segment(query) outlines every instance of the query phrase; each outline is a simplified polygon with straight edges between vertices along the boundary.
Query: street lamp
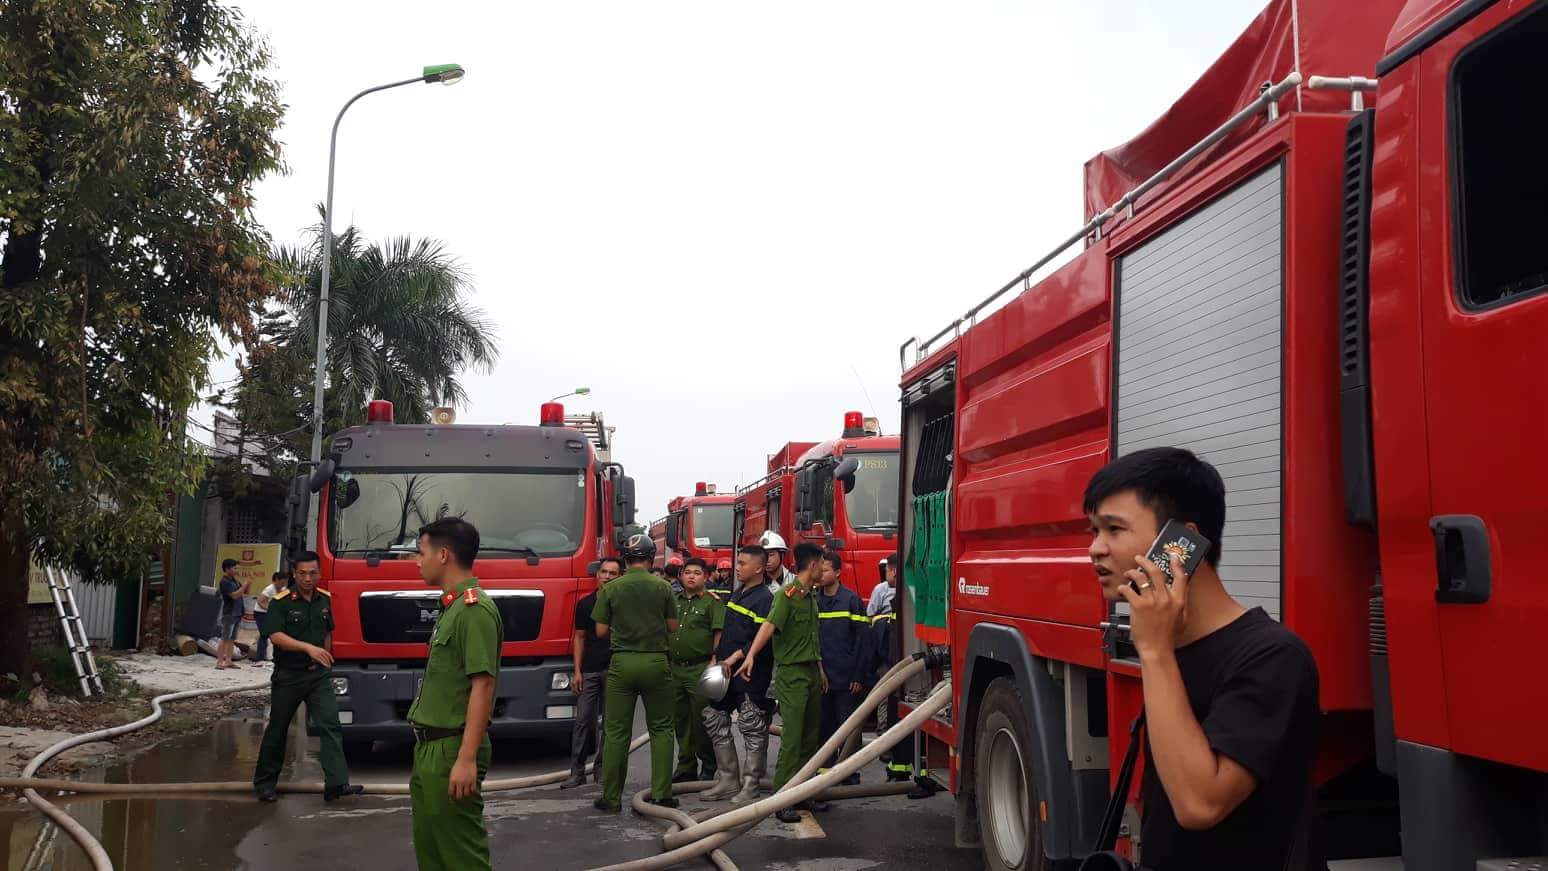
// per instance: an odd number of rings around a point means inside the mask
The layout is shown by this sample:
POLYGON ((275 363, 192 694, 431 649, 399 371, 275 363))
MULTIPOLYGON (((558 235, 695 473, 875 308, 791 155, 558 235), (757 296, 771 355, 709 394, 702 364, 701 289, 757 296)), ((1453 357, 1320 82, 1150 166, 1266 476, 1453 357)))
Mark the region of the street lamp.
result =
MULTIPOLYGON (((346 102, 337 115, 331 131, 326 200, 323 218, 324 248, 318 310, 314 390, 313 431, 310 459, 314 467, 321 460, 324 419, 324 392, 327 340, 327 330, 331 261, 334 241, 331 227, 337 135, 340 123, 346 112, 356 101, 369 94, 414 83, 453 85, 465 76, 465 69, 459 64, 426 65, 419 76, 365 89, 346 102)), ((316 548, 316 524, 311 522, 308 526, 308 548, 316 548)), ((310 501, 310 517, 317 518, 318 495, 314 493, 310 501)))
POLYGON ((556 402, 571 396, 583 396, 588 395, 591 391, 589 387, 579 387, 568 393, 553 398, 548 402, 556 402))

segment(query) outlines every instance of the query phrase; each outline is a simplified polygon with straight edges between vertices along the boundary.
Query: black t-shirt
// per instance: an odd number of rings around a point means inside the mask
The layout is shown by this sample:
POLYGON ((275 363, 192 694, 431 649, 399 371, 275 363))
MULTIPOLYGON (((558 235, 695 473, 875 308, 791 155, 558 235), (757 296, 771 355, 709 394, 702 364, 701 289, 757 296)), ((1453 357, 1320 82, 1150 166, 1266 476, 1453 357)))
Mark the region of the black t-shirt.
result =
POLYGON ((585 632, 585 642, 581 662, 581 672, 586 673, 605 671, 609 667, 611 655, 611 646, 608 640, 598 638, 596 634, 596 623, 591 616, 597 600, 597 593, 594 591, 581 599, 577 604, 574 619, 574 630, 585 632))
POLYGON ((1199 869, 1248 869, 1278 871, 1284 867, 1305 810, 1318 737, 1318 678, 1315 661, 1306 645, 1292 632, 1256 607, 1221 629, 1175 652, 1192 708, 1213 750, 1238 762, 1258 777, 1258 788, 1222 822, 1210 830, 1192 831, 1180 827, 1153 764, 1149 764, 1151 748, 1146 743, 1147 763, 1142 788, 1144 811, 1141 841, 1142 866, 1157 871, 1195 871, 1199 869))

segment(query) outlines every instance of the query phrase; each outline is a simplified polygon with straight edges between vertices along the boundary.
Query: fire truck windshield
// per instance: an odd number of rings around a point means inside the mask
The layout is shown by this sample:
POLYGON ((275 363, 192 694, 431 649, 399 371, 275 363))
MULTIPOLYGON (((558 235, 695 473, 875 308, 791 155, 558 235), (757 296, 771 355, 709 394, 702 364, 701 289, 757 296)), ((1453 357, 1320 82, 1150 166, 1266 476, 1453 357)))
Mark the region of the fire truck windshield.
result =
POLYGON ((732 505, 713 505, 711 506, 696 506, 693 511, 691 531, 694 545, 700 547, 730 547, 733 543, 733 524, 732 505))
POLYGON ((587 493, 585 474, 570 470, 559 472, 504 472, 372 471, 340 471, 334 481, 328 542, 335 555, 407 556, 417 551, 417 529, 442 516, 461 516, 479 528, 482 554, 527 553, 540 557, 571 556, 584 538, 584 512, 587 493))
POLYGON ((848 523, 853 529, 891 529, 897 527, 898 495, 898 454, 894 452, 853 452, 852 456, 859 460, 854 488, 844 496, 848 523))

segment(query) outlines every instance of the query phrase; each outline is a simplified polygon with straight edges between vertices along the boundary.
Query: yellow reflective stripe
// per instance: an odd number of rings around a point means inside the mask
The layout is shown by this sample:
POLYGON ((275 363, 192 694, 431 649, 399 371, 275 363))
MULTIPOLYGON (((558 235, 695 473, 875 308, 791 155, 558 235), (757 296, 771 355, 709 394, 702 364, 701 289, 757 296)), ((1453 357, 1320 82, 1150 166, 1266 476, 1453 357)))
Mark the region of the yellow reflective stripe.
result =
POLYGON ((725 604, 728 609, 741 614, 752 620, 755 624, 761 624, 766 622, 766 618, 758 615, 756 613, 742 605, 733 602, 729 602, 725 604))
POLYGON ((878 621, 895 619, 896 615, 891 612, 877 614, 870 620, 873 624, 878 621))
POLYGON ((900 763, 888 763, 886 766, 887 770, 895 772, 911 772, 913 768, 909 765, 900 763))
POLYGON ((846 618, 858 622, 866 623, 870 622, 868 618, 861 614, 856 614, 849 611, 831 611, 829 612, 819 612, 817 616, 821 619, 839 619, 846 618))

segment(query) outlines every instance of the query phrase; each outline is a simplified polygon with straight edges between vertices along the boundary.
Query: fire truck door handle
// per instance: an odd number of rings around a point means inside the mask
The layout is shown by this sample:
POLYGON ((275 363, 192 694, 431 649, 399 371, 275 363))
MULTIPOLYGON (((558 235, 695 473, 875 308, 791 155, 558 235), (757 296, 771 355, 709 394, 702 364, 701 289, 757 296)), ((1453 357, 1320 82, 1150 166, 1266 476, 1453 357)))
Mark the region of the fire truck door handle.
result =
POLYGON ((1438 580, 1435 601, 1445 604, 1483 604, 1490 598, 1492 582, 1489 532, 1483 520, 1475 515, 1443 515, 1430 518, 1430 528, 1434 537, 1438 580))

